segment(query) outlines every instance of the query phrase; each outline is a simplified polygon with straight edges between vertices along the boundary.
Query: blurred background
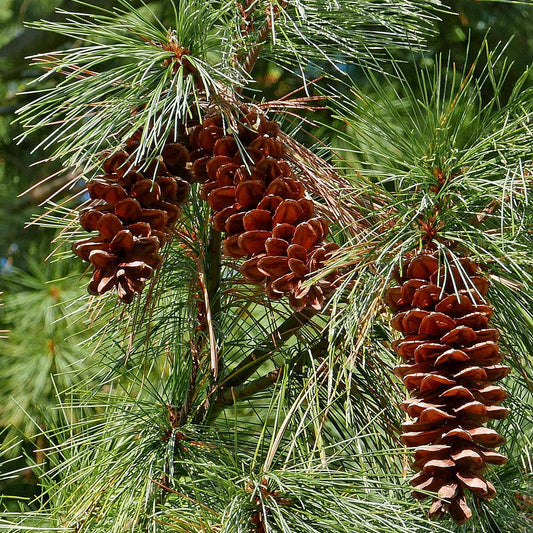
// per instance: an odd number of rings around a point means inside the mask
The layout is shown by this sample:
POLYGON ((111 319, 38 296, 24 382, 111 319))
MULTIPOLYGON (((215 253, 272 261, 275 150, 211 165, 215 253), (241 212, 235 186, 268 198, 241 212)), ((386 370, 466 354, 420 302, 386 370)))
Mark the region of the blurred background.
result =
MULTIPOLYGON (((43 203, 67 182, 64 176, 53 176, 59 169, 58 162, 42 161, 46 154, 38 147, 41 140, 35 136, 20 143, 15 140, 20 133, 20 127, 13 122, 17 108, 38 94, 20 92, 40 89, 28 84, 42 72, 30 64, 29 55, 78 46, 77 42, 58 35, 25 28, 24 21, 60 19, 63 15, 56 9, 73 10, 80 9, 79 4, 70 0, 0 0, 0 290, 3 294, 0 312, 0 329, 4 338, 0 339, 0 438, 6 442, 22 440, 25 444, 13 447, 13 458, 21 451, 35 458, 35 450, 45 444, 30 438, 36 429, 54 423, 57 390, 66 390, 77 371, 89 366, 86 359, 87 348, 79 343, 90 337, 92 331, 71 316, 74 302, 85 294, 82 265, 74 258, 60 261, 46 260, 55 248, 56 229, 47 225, 28 224, 44 212, 43 203)), ((467 48, 477 51, 486 35, 491 46, 508 43, 505 54, 513 65, 502 91, 504 99, 533 58, 533 5, 468 0, 446 1, 450 14, 443 14, 425 52, 402 53, 406 78, 415 80, 417 67, 431 65, 436 55, 450 52, 457 69, 462 69, 467 60, 467 48)), ((278 98, 297 88, 297 83, 291 74, 260 62, 253 73, 272 99, 278 98)), ((0 482, 0 496, 33 496, 36 485, 35 471, 28 467, 22 477, 0 482)), ((5 471, 25 468, 25 459, 13 459, 0 466, 5 471)), ((348 74, 361 86, 365 85, 364 73, 351 66, 348 74)), ((115 6, 114 0, 91 0, 92 9, 115 6)), ((147 2, 163 18, 168 2, 147 2)), ((317 73, 326 66, 314 65, 317 73)), ((51 201, 61 203, 61 194, 51 201)), ((90 11, 90 6, 83 5, 83 11, 90 11)), ((56 83, 52 76, 48 83, 56 83)))

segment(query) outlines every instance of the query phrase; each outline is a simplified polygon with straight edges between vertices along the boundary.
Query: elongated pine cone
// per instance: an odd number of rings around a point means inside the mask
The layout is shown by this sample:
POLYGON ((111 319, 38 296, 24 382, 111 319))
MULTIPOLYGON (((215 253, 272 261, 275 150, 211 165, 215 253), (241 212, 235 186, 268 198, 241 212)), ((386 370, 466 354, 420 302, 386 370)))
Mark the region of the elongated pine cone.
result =
POLYGON ((496 495, 492 484, 483 477, 488 464, 500 465, 506 462, 506 457, 492 449, 505 441, 495 430, 482 426, 488 420, 505 418, 509 410, 498 405, 506 396, 504 389, 494 384, 510 372, 510 368, 500 363, 503 357, 497 343, 499 332, 488 325, 493 309, 483 301, 489 287, 489 281, 480 275, 476 264, 465 257, 445 267, 432 252, 417 255, 404 263, 402 274, 395 277, 401 286, 388 288, 385 301, 396 314, 391 325, 405 336, 393 343, 394 350, 405 362, 394 369, 413 397, 400 405, 413 420, 403 424, 402 443, 415 448, 414 468, 419 471, 411 480, 414 497, 422 499, 428 496, 421 491, 438 492, 429 513, 430 518, 443 516, 447 511, 459 525, 471 518, 472 514, 465 500, 465 488, 484 500, 496 495))
POLYGON ((114 153, 104 161, 103 168, 106 174, 95 178, 86 185, 93 204, 80 214, 80 224, 88 232, 98 231, 98 235, 75 243, 73 247, 74 253, 95 267, 88 289, 90 294, 102 294, 116 287, 119 299, 126 303, 131 302, 134 296, 142 292, 146 282, 161 264, 162 258, 159 252, 169 237, 171 227, 181 214, 179 206, 188 196, 191 176, 186 167, 189 151, 180 143, 167 143, 161 157, 157 159, 143 171, 141 166, 132 167, 130 157, 137 144, 135 136, 127 142, 124 150, 114 153))
POLYGON ((333 273, 312 286, 303 286, 309 274, 319 269, 337 245, 324 242, 328 229, 328 222, 314 213, 315 207, 313 200, 305 197, 304 187, 294 174, 288 162, 284 159, 285 147, 278 137, 279 129, 277 124, 251 111, 244 117, 236 136, 226 133, 221 115, 208 118, 192 130, 189 140, 191 146, 192 174, 203 184, 200 195, 213 209, 212 225, 215 229, 225 233, 222 252, 229 257, 246 258, 239 270, 249 282, 264 283, 268 297, 276 300, 288 294, 291 307, 298 311, 310 306, 318 311, 322 308, 325 296, 334 286, 338 274, 333 273))

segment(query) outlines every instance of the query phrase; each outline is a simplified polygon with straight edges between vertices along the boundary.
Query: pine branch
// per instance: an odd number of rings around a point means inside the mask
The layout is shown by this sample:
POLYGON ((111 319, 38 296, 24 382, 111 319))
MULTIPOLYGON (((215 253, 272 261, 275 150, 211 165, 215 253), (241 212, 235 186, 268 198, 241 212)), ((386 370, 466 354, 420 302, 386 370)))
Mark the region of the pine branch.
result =
MULTIPOLYGON (((283 141, 288 147, 288 158, 300 172, 300 176, 308 191, 315 194, 324 200, 326 204, 324 209, 329 218, 333 221, 342 221, 344 226, 355 235, 360 231, 369 226, 364 213, 373 209, 375 203, 380 202, 377 198, 365 196, 357 197, 355 206, 353 201, 348 206, 341 194, 352 194, 352 187, 347 179, 341 176, 335 167, 313 152, 289 135, 282 133, 283 141)), ((382 213, 380 218, 386 218, 382 213)))
POLYGON ((299 353, 284 364, 272 371, 250 382, 233 387, 224 387, 219 389, 219 393, 210 410, 208 416, 208 420, 212 420, 217 417, 220 412, 229 406, 246 399, 276 384, 281 377, 287 372, 291 372, 299 370, 307 358, 315 358, 324 353, 327 347, 328 339, 326 333, 320 340, 311 351, 305 350, 299 353))
POLYGON ((212 420, 217 417, 223 409, 237 402, 245 399, 266 389, 275 384, 282 375, 286 367, 282 366, 251 382, 235 387, 221 389, 220 393, 209 412, 208 420, 212 420))
POLYGON ((286 0, 281 1, 279 6, 267 6, 267 19, 265 23, 259 32, 256 43, 247 55, 243 62, 243 70, 248 73, 251 73, 256 63, 259 56, 265 45, 267 39, 272 30, 272 26, 278 17, 281 10, 288 4, 286 0), (272 13, 268 13, 270 9, 272 13))
POLYGON ((329 3, 327 9, 323 0, 294 0, 287 3, 287 9, 283 10, 272 30, 276 37, 265 48, 263 56, 287 70, 293 75, 306 78, 308 64, 326 65, 338 79, 346 73, 340 65, 354 63, 361 65, 370 64, 375 65, 377 59, 386 61, 390 58, 382 51, 397 48, 417 49, 424 46, 424 37, 434 32, 434 25, 439 13, 448 10, 440 2, 431 0, 398 0, 394 2, 377 2, 373 0, 339 0, 329 3))
POLYGON ((259 368, 264 364, 276 349, 278 349, 302 327, 312 319, 317 313, 315 310, 309 308, 293 314, 288 318, 271 334, 270 338, 264 340, 244 359, 241 362, 221 384, 225 388, 230 387, 234 387, 242 384, 259 368))
MULTIPOLYGON (((58 33, 54 33, 50 32, 45 34, 41 31, 34 28, 27 28, 16 35, 17 36, 0 48, 0 58, 5 58, 9 61, 11 69, 10 74, 18 73, 27 67, 26 57, 41 52, 47 52, 64 44, 65 40, 64 36, 58 33)), ((91 12, 98 12, 99 9, 110 9, 117 3, 113 0, 93 0, 89 3, 84 4, 84 10, 91 12)), ((68 1, 63 3, 62 8, 65 11, 70 11, 75 12, 79 10, 79 3, 75 1, 68 1)), ((49 21, 61 21, 65 18, 64 13, 56 13, 51 14, 48 18, 49 21)), ((137 6, 142 3, 136 0, 132 0, 132 5, 137 6)))
POLYGON ((23 197, 18 199, 11 204, 5 207, 8 212, 15 213, 22 209, 44 203, 51 198, 68 188, 71 195, 78 193, 85 188, 85 184, 81 181, 75 183, 76 180, 80 178, 80 172, 76 171, 71 171, 60 175, 51 179, 47 178, 32 187, 23 193, 23 197))
MULTIPOLYGON (((194 422, 198 423, 203 420, 207 414, 211 420, 211 409, 217 410, 216 406, 220 394, 227 394, 226 391, 231 390, 235 387, 244 387, 246 380, 270 358, 273 352, 281 346, 303 326, 311 320, 316 313, 313 309, 307 309, 303 311, 295 313, 288 318, 272 333, 270 338, 264 340, 253 350, 251 354, 241 361, 226 379, 217 386, 212 389, 194 416, 194 422)), ((259 379, 259 387, 268 386, 269 378, 264 377, 259 379)), ((255 388, 251 386, 252 392, 255 388)), ((275 378, 272 375, 270 379, 275 378)))
POLYGON ((216 62, 212 51, 219 53, 227 41, 223 36, 227 30, 226 17, 227 7, 196 0, 176 5, 176 30, 170 31, 157 19, 152 21, 153 12, 134 11, 127 0, 122 0, 121 5, 92 16, 82 13, 69 13, 68 22, 34 22, 33 27, 49 31, 67 38, 81 39, 83 44, 75 49, 35 56, 34 60, 48 71, 34 82, 49 80, 51 72, 64 74, 64 79, 54 86, 44 88, 38 98, 33 97, 19 112, 19 120, 25 129, 22 138, 38 130, 47 129, 48 134, 37 147, 54 148, 53 157, 68 166, 89 168, 91 163, 100 163, 102 150, 114 149, 141 129, 143 133, 133 158, 136 164, 142 160, 153 160, 161 150, 165 139, 176 130, 178 123, 186 116, 192 114, 191 107, 203 97, 214 98, 221 89, 240 85, 242 75, 224 59, 216 62))

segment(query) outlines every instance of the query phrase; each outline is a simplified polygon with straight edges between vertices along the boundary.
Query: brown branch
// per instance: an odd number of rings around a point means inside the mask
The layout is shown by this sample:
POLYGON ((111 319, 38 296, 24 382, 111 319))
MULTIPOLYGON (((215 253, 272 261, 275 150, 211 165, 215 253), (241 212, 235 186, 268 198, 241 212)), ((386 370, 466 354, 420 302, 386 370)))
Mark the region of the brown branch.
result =
MULTIPOLYGON (((212 308, 217 309, 216 299, 217 285, 217 280, 209 276, 210 263, 206 263, 204 254, 198 256, 195 251, 195 239, 186 231, 178 231, 181 242, 190 247, 187 254, 195 260, 197 275, 191 282, 191 296, 195 301, 197 308, 197 323, 193 328, 195 332, 189 342, 191 358, 191 373, 189 377, 189 383, 179 412, 174 415, 175 423, 172 427, 180 427, 187 423, 195 398, 198 375, 202 360, 205 355, 205 349, 208 340, 211 361, 212 377, 218 368, 218 355, 212 317, 212 308), (210 288, 206 285, 209 279, 210 288)), ((207 248, 209 257, 209 250, 216 250, 216 239, 210 234, 207 248)), ((214 257, 215 266, 220 260, 215 252, 214 257)))
POLYGON ((216 298, 215 297, 220 285, 221 275, 221 266, 222 262, 221 255, 222 237, 221 232, 211 228, 209 238, 207 253, 208 266, 206 284, 208 293, 212 306, 212 310, 217 313, 220 308, 220 299, 216 298))
MULTIPOLYGON (((490 202, 482 211, 471 218, 469 222, 476 227, 480 226, 485 220, 489 216, 493 214, 498 208, 501 204, 500 199, 495 199, 490 202)), ((509 200, 509 195, 504 200, 505 202, 509 200)))
POLYGON ((243 70, 248 73, 251 73, 256 63, 260 53, 264 46, 271 29, 269 25, 266 23, 260 31, 258 36, 257 43, 247 55, 243 62, 243 70))
POLYGON ((256 63, 260 53, 264 47, 268 36, 272 29, 272 25, 278 17, 281 10, 287 5, 287 1, 282 1, 279 6, 273 6, 273 13, 267 13, 267 20, 266 22, 259 32, 256 43, 244 59, 242 66, 244 71, 250 74, 256 63))
POLYGON ((189 496, 170 487, 165 483, 163 483, 155 479, 151 478, 151 481, 166 492, 169 492, 178 495, 182 498, 193 503, 195 505, 197 505, 202 508, 215 515, 219 514, 218 512, 205 505, 197 500, 194 499, 189 496))
POLYGON ((374 212, 377 200, 368 196, 359 195, 355 203, 353 197, 354 188, 348 180, 342 177, 332 165, 287 134, 281 133, 282 142, 287 146, 287 156, 289 160, 299 171, 299 178, 309 191, 324 199, 326 203, 323 207, 325 215, 332 221, 337 223, 341 221, 343 225, 356 234, 369 227, 369 222, 364 213, 374 212), (341 195, 342 191, 351 197, 352 205, 344 205, 341 195))

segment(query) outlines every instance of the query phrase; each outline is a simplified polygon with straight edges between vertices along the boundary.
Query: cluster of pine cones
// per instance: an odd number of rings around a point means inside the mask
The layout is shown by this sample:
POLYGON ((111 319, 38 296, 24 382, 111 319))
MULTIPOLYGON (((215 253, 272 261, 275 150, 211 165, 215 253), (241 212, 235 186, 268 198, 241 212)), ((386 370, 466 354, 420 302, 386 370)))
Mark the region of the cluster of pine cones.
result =
MULTIPOLYGON (((339 277, 336 271, 312 285, 305 280, 322 266, 338 246, 324 241, 328 233, 328 223, 315 213, 315 206, 285 158, 285 145, 279 138, 279 125, 254 112, 244 114, 232 133, 221 115, 212 116, 182 132, 182 143, 168 142, 160 156, 148 166, 130 164, 139 138, 130 138, 123 150, 110 155, 103 163, 104 174, 87 184, 93 205, 80 214, 81 227, 99 235, 75 243, 74 252, 95 267, 88 292, 99 295, 116 287, 120 300, 127 303, 140 293, 163 259, 159 253, 180 214, 180 204, 186 200, 192 181, 201 182, 200 197, 211 205, 213 229, 224 233, 223 252, 226 256, 244 259, 239 269, 247 281, 263 285, 268 296, 275 300, 287 295, 293 309, 299 311, 309 306, 320 311, 327 295, 335 289, 339 277)), ((489 284, 472 260, 446 258, 448 265, 444 266, 436 253, 428 251, 407 259, 395 280, 401 285, 387 289, 386 302, 395 313, 392 326, 404 336, 393 344, 394 351, 406 361, 395 369, 413 396, 400 406, 415 420, 403 424, 402 442, 416 448, 414 467, 420 472, 411 480, 416 498, 427 497, 424 491, 437 492, 429 514, 434 518, 449 513, 456 522, 463 523, 472 515, 465 498, 465 488, 481 498, 493 498, 496 489, 483 477, 488 464, 503 464, 507 458, 492 449, 504 442, 497 432, 482 425, 488 420, 505 418, 509 411, 499 405, 507 394, 496 382, 508 374, 497 343, 499 332, 488 325, 493 309, 484 302, 489 284)))
POLYGON ((328 224, 322 217, 316 216, 314 202, 306 197, 303 185, 294 175, 289 164, 283 158, 285 146, 278 138, 279 126, 254 112, 243 116, 236 134, 229 134, 221 115, 216 115, 191 128, 183 143, 167 143, 161 156, 147 167, 131 165, 132 153, 138 145, 138 138, 129 139, 124 150, 109 156, 102 165, 106 175, 97 177, 88 184, 89 193, 95 204, 81 214, 81 226, 88 231, 98 231, 98 236, 80 241, 74 245, 74 252, 84 260, 93 264, 94 272, 89 287, 90 294, 101 294, 116 287, 120 300, 127 303, 142 291, 146 282, 161 263, 160 251, 180 213, 179 205, 187 198, 192 180, 204 183, 199 194, 213 209, 212 225, 215 229, 226 233, 222 252, 229 257, 245 258, 240 270, 248 281, 264 284, 267 295, 274 300, 288 294, 291 307, 299 311, 308 306, 320 311, 328 293, 333 290, 338 275, 334 272, 311 286, 304 283, 309 274, 319 269, 337 246, 323 241, 328 233, 328 224))
POLYGON ((334 288, 337 276, 335 272, 311 286, 305 283, 306 277, 320 268, 337 246, 323 241, 328 233, 328 223, 321 217, 316 215, 314 202, 305 196, 304 187, 293 173, 290 166, 284 158, 285 146, 278 138, 279 126, 275 123, 253 112, 244 116, 236 136, 225 133, 223 118, 219 115, 209 118, 192 130, 189 140, 192 150, 192 172, 198 181, 204 182, 200 195, 213 209, 212 223, 215 229, 225 233, 222 252, 229 257, 246 258, 240 269, 246 279, 255 283, 264 283, 266 292, 272 300, 288 295, 292 309, 299 311, 308 306, 321 310, 326 295, 334 288))
POLYGON ((446 266, 440 262, 437 253, 430 252, 419 254, 407 260, 395 278, 401 285, 387 290, 386 302, 396 314, 391 325, 404 336, 393 343, 394 350, 406 362, 394 369, 413 396, 400 406, 414 420, 403 424, 402 441, 408 446, 416 448, 414 466, 419 472, 411 480, 416 498, 425 498, 424 490, 438 493, 428 514, 432 519, 448 512, 457 523, 463 523, 473 515, 465 500, 465 488, 480 498, 488 499, 495 496, 494 486, 483 477, 488 464, 504 464, 507 458, 493 449, 505 441, 495 430, 482 426, 488 420, 505 418, 509 411, 498 404, 506 397, 505 391, 495 383, 509 373, 510 368, 500 363, 503 357, 497 343, 499 332, 488 325, 493 309, 483 301, 489 286, 488 280, 480 275, 476 264, 465 258, 455 261, 450 257, 446 266))

